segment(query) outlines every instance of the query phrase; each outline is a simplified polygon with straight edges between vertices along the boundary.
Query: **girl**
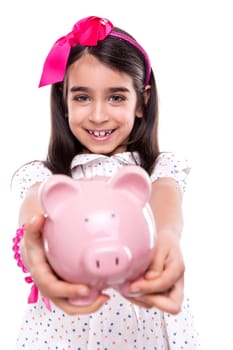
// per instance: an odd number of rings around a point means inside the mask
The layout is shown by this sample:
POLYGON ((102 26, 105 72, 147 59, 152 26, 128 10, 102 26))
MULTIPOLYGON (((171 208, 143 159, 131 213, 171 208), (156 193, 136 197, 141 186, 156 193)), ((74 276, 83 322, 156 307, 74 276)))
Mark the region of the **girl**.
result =
POLYGON ((30 303, 20 330, 16 349, 40 350, 44 349, 101 350, 129 350, 133 349, 158 350, 199 349, 199 343, 189 310, 188 300, 183 297, 185 267, 180 246, 180 239, 183 225, 182 210, 182 194, 185 190, 188 167, 185 161, 178 160, 174 153, 160 153, 157 134, 158 124, 158 99, 155 80, 148 56, 142 47, 126 32, 115 27, 107 19, 92 16, 83 19, 76 23, 71 32, 57 41, 46 58, 39 86, 51 84, 51 134, 46 161, 34 161, 23 166, 16 173, 13 180, 14 186, 18 186, 23 200, 19 215, 20 228, 18 232, 16 248, 20 238, 20 254, 16 255, 24 271, 28 270, 32 276, 26 280, 34 282, 29 299, 30 303), (76 179, 98 175, 110 176, 124 165, 135 164, 145 169, 151 177, 152 185, 152 194, 150 202, 156 220, 158 239, 154 259, 143 279, 131 284, 130 291, 136 295, 127 299, 111 289, 107 290, 93 303, 87 306, 76 306, 69 303, 68 298, 88 295, 89 289, 87 285, 70 284, 57 278, 46 260, 41 239, 41 229, 45 219, 37 195, 39 184, 53 174, 59 173, 68 175, 76 179))

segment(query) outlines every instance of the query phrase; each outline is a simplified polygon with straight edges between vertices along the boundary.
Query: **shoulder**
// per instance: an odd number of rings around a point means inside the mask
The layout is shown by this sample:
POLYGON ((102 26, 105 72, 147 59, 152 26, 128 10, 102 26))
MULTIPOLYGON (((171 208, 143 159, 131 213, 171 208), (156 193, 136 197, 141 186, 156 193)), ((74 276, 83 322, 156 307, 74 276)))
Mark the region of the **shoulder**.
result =
POLYGON ((24 198, 27 190, 34 184, 38 182, 42 182, 48 177, 52 175, 51 171, 46 167, 42 161, 33 161, 27 163, 23 165, 18 169, 16 171, 13 176, 11 186, 13 192, 17 194, 20 198, 24 198))
POLYGON ((152 172, 151 177, 152 182, 156 181, 157 179, 165 177, 169 177, 175 179, 180 186, 183 193, 185 191, 186 187, 186 181, 191 168, 190 167, 189 161, 183 156, 173 152, 165 152, 160 154, 157 158, 154 168, 152 172))

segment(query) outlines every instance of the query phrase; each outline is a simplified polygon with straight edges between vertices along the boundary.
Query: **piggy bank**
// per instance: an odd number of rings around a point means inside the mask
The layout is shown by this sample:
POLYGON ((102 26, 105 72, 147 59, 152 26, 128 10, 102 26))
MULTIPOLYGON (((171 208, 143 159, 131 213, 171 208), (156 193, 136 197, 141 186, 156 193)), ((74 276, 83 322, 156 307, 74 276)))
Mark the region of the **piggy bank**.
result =
POLYGON ((151 193, 151 180, 145 171, 139 166, 128 165, 123 167, 112 177, 102 177, 98 176, 79 180, 75 180, 65 175, 53 175, 42 184, 39 191, 39 196, 42 207, 47 215, 42 234, 44 246, 48 261, 55 272, 61 279, 70 282, 88 285, 91 291, 89 297, 81 297, 69 302, 81 305, 92 303, 97 298, 101 291, 110 287, 116 289, 123 295, 129 295, 127 286, 131 282, 139 278, 144 274, 152 260, 155 248, 156 238, 156 227, 153 215, 148 201, 151 193))

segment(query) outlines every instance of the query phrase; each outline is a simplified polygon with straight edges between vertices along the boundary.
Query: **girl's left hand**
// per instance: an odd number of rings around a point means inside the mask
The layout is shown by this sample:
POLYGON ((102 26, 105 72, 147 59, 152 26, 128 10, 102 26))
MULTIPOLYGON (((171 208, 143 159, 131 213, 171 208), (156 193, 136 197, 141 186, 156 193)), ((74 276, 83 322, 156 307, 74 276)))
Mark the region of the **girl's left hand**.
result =
POLYGON ((143 278, 132 283, 129 288, 130 293, 135 293, 135 297, 126 297, 133 303, 146 308, 150 308, 155 307, 161 310, 172 314, 176 314, 180 312, 183 300, 184 280, 184 276, 185 268, 183 258, 181 251, 179 238, 175 236, 173 232, 159 232, 158 235, 157 244, 153 261, 143 278))

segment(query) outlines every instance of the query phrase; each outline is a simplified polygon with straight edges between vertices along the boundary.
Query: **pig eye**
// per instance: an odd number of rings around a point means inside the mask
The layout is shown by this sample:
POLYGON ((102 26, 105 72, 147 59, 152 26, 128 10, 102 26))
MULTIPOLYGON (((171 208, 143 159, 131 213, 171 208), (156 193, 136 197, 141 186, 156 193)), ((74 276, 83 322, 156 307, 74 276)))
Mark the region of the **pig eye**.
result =
POLYGON ((116 214, 115 213, 111 213, 111 217, 114 218, 116 217, 116 214))
POLYGON ((85 222, 89 222, 89 218, 86 217, 84 220, 85 222))

